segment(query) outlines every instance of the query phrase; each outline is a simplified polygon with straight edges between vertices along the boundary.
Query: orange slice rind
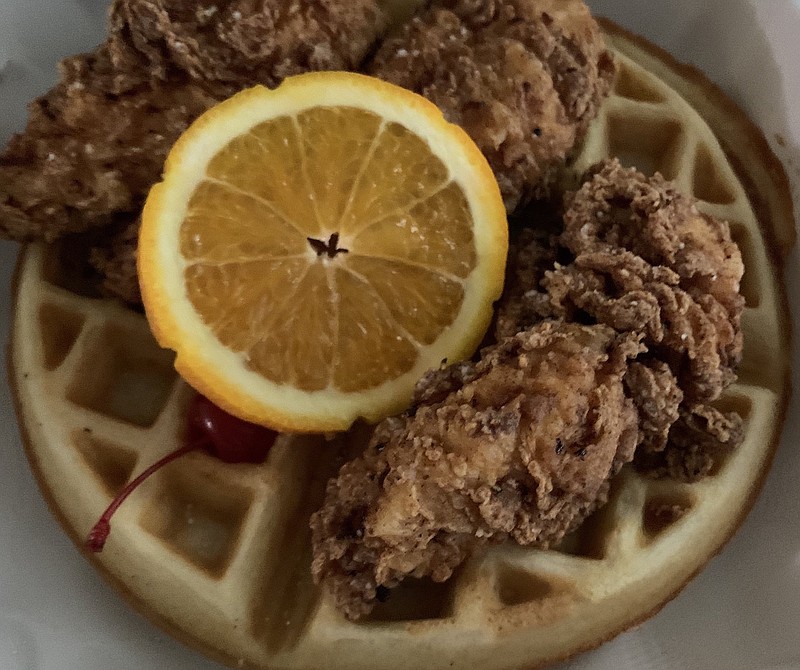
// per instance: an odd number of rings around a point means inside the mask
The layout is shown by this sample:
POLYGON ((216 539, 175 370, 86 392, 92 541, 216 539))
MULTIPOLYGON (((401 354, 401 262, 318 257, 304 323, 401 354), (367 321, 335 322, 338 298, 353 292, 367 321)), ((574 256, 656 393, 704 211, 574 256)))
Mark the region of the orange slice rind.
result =
POLYGON ((501 294, 507 248, 507 224, 500 192, 485 158, 461 129, 446 122, 437 108, 420 96, 372 78, 350 73, 314 73, 291 78, 274 90, 257 87, 242 92, 208 111, 175 144, 167 161, 163 181, 152 189, 145 206, 139 242, 138 269, 147 318, 160 345, 176 351, 176 370, 199 391, 238 417, 284 430, 304 432, 344 430, 359 417, 373 422, 408 405, 415 380, 444 359, 455 360, 472 355, 491 319, 493 301, 501 294))

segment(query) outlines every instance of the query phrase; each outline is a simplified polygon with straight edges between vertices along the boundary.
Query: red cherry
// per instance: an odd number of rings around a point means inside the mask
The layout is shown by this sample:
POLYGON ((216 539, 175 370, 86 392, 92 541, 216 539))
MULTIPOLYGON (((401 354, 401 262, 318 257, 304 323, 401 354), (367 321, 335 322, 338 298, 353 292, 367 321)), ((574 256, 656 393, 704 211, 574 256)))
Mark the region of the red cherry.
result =
POLYGON ((227 413, 199 393, 192 399, 187 416, 187 444, 170 453, 149 467, 122 489, 104 512, 87 537, 85 545, 89 551, 96 553, 101 552, 110 533, 110 523, 111 517, 132 492, 154 473, 175 460, 193 451, 204 449, 226 463, 259 463, 264 461, 277 436, 272 430, 246 422, 227 413))
POLYGON ((189 408, 188 421, 188 439, 190 443, 205 438, 211 442, 206 446, 214 456, 227 463, 260 463, 264 461, 277 436, 276 431, 238 419, 220 408, 205 397, 198 394, 193 399, 189 408))

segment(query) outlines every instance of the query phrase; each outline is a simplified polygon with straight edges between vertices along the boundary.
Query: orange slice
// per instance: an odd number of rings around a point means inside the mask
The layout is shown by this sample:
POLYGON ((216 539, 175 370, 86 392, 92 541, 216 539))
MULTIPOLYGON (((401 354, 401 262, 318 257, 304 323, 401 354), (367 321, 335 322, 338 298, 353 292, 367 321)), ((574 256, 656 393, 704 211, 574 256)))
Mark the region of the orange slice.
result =
POLYGON ((418 95, 369 77, 350 73, 315 73, 289 78, 275 91, 259 87, 244 91, 207 112, 188 129, 170 152, 163 181, 152 189, 145 206, 139 244, 138 269, 147 318, 160 344, 177 352, 176 369, 191 385, 228 411, 244 419, 284 430, 309 432, 347 429, 359 416, 373 422, 408 405, 417 378, 444 359, 454 360, 469 356, 479 344, 491 318, 492 304, 501 292, 507 248, 507 223, 498 186, 483 156, 462 129, 446 122, 437 108, 418 95))

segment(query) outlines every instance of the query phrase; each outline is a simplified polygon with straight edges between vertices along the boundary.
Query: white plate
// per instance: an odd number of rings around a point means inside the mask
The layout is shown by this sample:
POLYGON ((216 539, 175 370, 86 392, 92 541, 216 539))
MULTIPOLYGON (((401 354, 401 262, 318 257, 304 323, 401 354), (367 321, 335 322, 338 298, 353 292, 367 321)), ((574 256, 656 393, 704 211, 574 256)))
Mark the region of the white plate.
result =
MULTIPOLYGON (((782 445, 764 491, 745 525, 724 551, 685 591, 650 622, 565 666, 573 670, 800 670, 800 450, 800 403, 794 399, 782 445)), ((212 670, 220 667, 176 643, 131 611, 85 562, 54 521, 41 498, 23 457, 8 386, 0 384, 0 670, 212 670)), ((596 0, 590 3, 597 11, 662 45, 681 59, 697 64, 741 104, 762 127, 785 166, 793 183, 796 209, 800 212, 800 0, 709 0, 700 4, 689 0, 596 0)), ((25 103, 55 81, 54 64, 60 57, 90 48, 102 39, 105 0, 0 0, 0 145, 25 122, 25 103)), ((10 315, 9 288, 17 246, 2 241, 0 249, 0 343, 5 350, 10 315)), ((790 304, 799 304, 798 255, 796 250, 789 265, 790 304)), ((794 312, 795 329, 800 310, 794 312)))

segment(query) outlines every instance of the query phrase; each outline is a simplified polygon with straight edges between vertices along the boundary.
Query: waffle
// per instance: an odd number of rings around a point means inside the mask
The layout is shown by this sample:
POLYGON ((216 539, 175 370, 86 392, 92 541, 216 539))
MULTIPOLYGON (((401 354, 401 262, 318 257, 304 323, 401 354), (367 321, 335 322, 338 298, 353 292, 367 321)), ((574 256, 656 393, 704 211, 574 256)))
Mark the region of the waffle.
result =
MULTIPOLYGON (((621 68, 615 88, 575 159, 575 171, 613 154, 647 172, 658 170, 701 201, 700 209, 729 221, 745 261, 744 359, 738 382, 726 391, 720 406, 740 411, 747 427, 744 443, 705 479, 693 484, 645 478, 627 468, 615 479, 610 502, 556 550, 544 551, 507 544, 478 553, 446 584, 409 580, 365 620, 351 623, 335 610, 329 595, 311 583, 308 517, 321 501, 324 484, 348 452, 364 442, 363 430, 327 442, 315 437, 281 436, 263 465, 227 465, 201 453, 193 453, 155 475, 120 508, 104 553, 87 557, 135 607, 182 640, 233 667, 337 670, 472 667, 499 669, 539 666, 597 645, 654 613, 699 571, 735 531, 757 495, 779 437, 789 391, 789 325, 781 266, 793 239, 794 224, 785 176, 755 126, 698 72, 675 63, 668 55, 606 22, 604 27, 621 68)), ((143 316, 96 296, 69 262, 69 250, 28 246, 19 259, 10 358, 11 379, 28 456, 46 499, 70 536, 79 544, 116 492, 136 474, 179 444, 191 391, 174 375, 171 355, 156 347, 143 316)))

